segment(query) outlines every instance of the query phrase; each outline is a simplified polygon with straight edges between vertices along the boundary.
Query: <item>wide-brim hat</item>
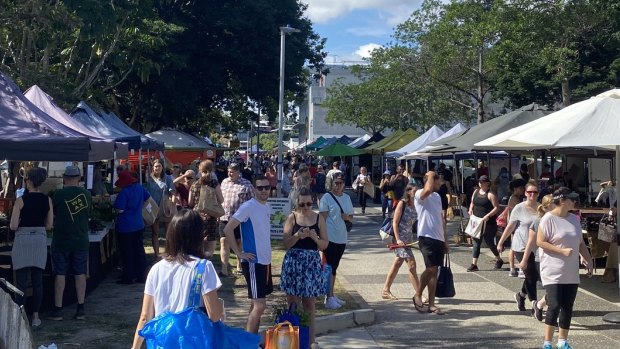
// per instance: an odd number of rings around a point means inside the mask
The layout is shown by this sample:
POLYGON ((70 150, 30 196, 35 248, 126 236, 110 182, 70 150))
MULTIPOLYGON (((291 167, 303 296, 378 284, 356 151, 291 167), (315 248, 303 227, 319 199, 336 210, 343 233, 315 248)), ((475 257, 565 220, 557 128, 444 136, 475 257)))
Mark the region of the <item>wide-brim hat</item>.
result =
POLYGON ((119 172, 119 177, 115 184, 116 187, 123 188, 132 184, 136 183, 138 180, 134 176, 132 172, 128 171, 124 171, 120 173, 119 172))

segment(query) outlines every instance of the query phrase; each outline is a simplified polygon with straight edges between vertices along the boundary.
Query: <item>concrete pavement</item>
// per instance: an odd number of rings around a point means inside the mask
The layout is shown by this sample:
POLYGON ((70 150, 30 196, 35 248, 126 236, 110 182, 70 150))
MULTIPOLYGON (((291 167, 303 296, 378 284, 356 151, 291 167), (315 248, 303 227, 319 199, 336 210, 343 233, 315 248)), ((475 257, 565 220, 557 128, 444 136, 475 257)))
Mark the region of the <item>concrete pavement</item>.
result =
MULTIPOLYGON (((521 288, 522 279, 508 277, 507 269, 499 271, 493 270, 492 255, 485 247, 479 263, 480 272, 468 273, 465 268, 471 263, 471 247, 452 246, 451 258, 457 294, 455 298, 438 300, 437 305, 447 313, 442 316, 418 313, 414 308, 411 301, 413 290, 403 266, 392 287, 392 292, 400 300, 388 301, 381 299, 381 293, 386 274, 394 258, 394 254, 385 247, 378 237, 378 228, 381 220, 380 207, 368 207, 366 216, 358 216, 338 271, 340 280, 370 308, 375 310, 376 321, 373 326, 355 328, 322 336, 317 339, 322 348, 493 348, 497 347, 514 348, 541 348, 543 324, 531 317, 529 312, 519 312, 514 301, 514 293, 521 288)), ((618 293, 618 284, 600 284, 601 269, 592 280, 582 276, 582 283, 575 303, 572 326, 569 341, 574 348, 620 348, 620 325, 603 322, 602 316, 611 311, 620 311, 620 297, 618 293)), ((415 250, 419 275, 423 269, 423 260, 419 252, 415 250)), ((449 231, 456 232, 456 222, 450 222, 449 231)), ((540 298, 545 292, 539 285, 540 298)))

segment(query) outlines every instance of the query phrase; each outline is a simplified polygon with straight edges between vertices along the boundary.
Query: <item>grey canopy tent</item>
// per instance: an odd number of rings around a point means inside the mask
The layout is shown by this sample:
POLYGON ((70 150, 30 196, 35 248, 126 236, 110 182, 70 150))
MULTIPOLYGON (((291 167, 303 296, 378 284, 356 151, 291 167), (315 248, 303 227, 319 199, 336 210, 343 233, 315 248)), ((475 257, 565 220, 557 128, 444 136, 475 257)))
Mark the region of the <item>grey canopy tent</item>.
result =
POLYGON ((84 136, 92 139, 105 141, 114 143, 114 150, 116 153, 116 157, 125 158, 128 153, 128 147, 127 143, 119 142, 115 142, 115 138, 101 136, 101 135, 88 129, 71 117, 63 110, 54 103, 53 98, 46 93, 37 85, 33 85, 24 93, 25 97, 41 110, 60 123, 84 136))
POLYGON ((0 73, 0 158, 19 161, 95 161, 113 158, 114 142, 90 139, 58 122, 32 104, 21 92, 14 82, 4 74, 0 73))
POLYGON ((456 134, 450 137, 443 138, 430 144, 430 146, 437 146, 428 152, 430 153, 451 153, 469 151, 474 150, 474 144, 505 131, 539 118, 550 113, 545 107, 535 104, 531 104, 518 109, 473 127, 461 133, 456 134))

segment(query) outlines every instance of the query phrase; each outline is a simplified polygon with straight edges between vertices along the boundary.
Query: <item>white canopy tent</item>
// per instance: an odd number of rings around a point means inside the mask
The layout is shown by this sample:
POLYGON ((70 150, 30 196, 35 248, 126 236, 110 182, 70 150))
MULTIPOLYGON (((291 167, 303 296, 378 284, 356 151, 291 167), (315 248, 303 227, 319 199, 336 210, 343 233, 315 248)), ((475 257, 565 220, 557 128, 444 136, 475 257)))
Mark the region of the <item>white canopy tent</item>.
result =
POLYGON ((366 134, 362 136, 357 138, 348 144, 346 144, 350 147, 357 148, 363 144, 367 141, 372 137, 372 135, 366 134))
MULTIPOLYGON (((523 125, 499 134, 484 141, 476 143, 475 147, 479 149, 529 150, 536 149, 581 148, 616 150, 615 171, 617 179, 620 169, 620 89, 614 89, 569 106, 563 109, 523 125)), ((620 322, 620 313, 608 313, 603 319, 612 322, 620 322)))
POLYGON ((403 160, 416 159, 425 159, 431 154, 426 154, 433 149, 438 147, 436 146, 430 146, 429 144, 434 142, 438 142, 448 137, 464 132, 467 128, 460 123, 459 123, 435 139, 399 158, 399 159, 403 160))
POLYGON ((389 152, 385 154, 386 157, 397 158, 418 150, 436 140, 440 137, 445 133, 442 129, 435 125, 434 125, 424 133, 410 142, 410 143, 395 151, 389 152))

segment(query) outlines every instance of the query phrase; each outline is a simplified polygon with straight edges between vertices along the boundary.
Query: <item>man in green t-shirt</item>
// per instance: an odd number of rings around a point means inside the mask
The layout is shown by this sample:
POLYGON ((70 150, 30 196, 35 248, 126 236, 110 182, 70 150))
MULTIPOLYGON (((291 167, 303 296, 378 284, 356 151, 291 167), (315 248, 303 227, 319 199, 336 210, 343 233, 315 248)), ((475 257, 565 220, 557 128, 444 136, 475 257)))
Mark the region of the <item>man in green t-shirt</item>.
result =
POLYGON ((92 198, 90 192, 79 185, 80 171, 77 166, 67 166, 63 176, 64 187, 53 194, 54 220, 54 230, 51 248, 53 274, 55 275, 55 305, 51 320, 62 320, 62 302, 65 285, 65 277, 70 273, 74 275, 78 303, 75 319, 84 320, 84 306, 86 286, 86 277, 89 248, 89 216, 92 209, 92 198))

